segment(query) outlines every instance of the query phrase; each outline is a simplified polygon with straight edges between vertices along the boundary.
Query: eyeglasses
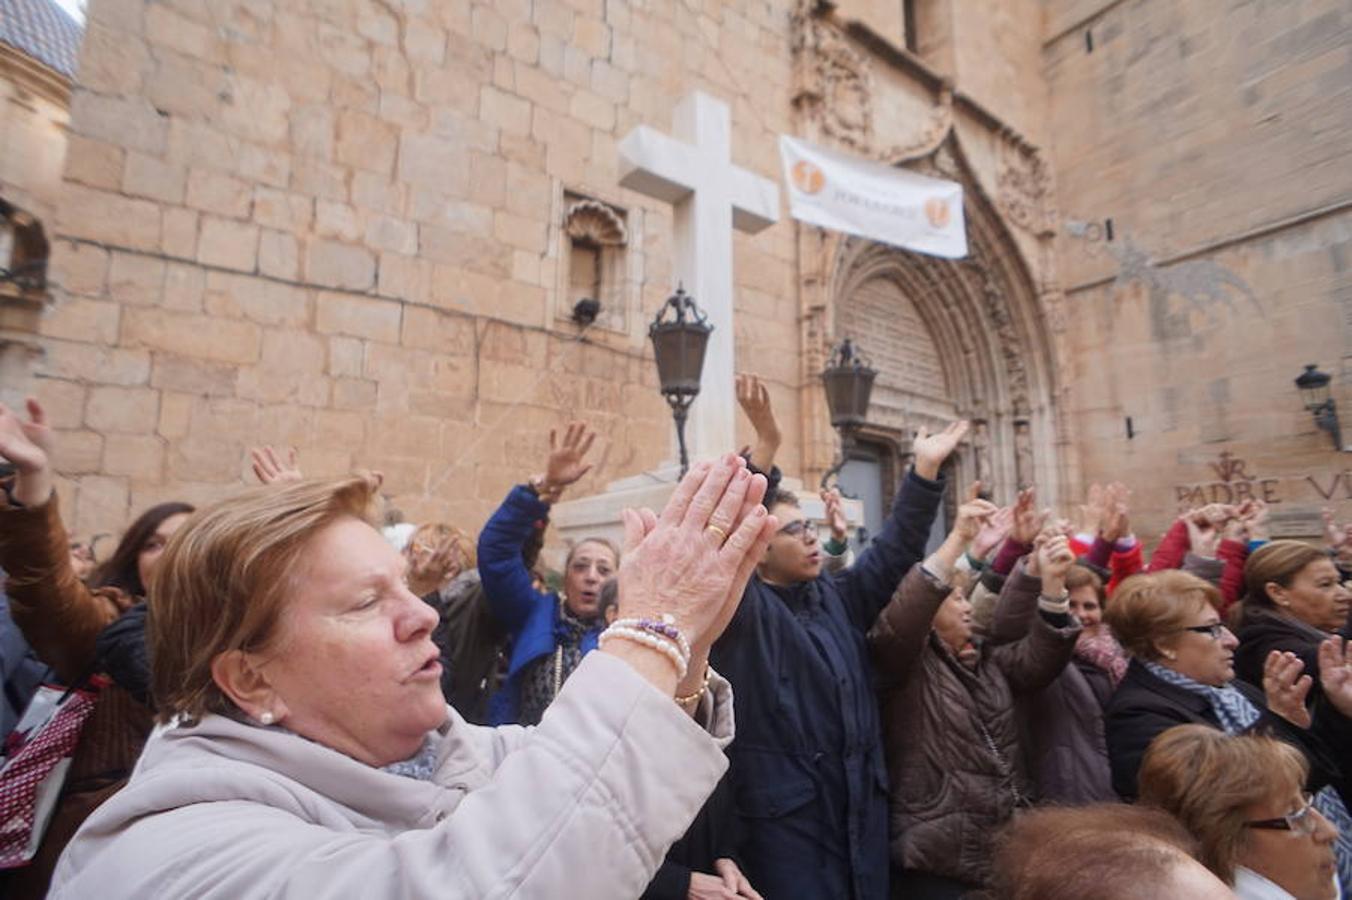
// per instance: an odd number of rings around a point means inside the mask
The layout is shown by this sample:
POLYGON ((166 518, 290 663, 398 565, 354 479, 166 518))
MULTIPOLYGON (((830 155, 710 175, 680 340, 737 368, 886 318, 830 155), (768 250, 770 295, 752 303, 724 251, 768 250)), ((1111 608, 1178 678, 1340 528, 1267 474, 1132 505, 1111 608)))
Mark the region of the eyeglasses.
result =
POLYGON ((1209 624, 1183 627, 1175 630, 1181 631, 1185 631, 1208 635, 1214 640, 1220 640, 1229 630, 1226 625, 1220 622, 1216 622, 1209 624))
POLYGON ((1296 811, 1274 819, 1247 821, 1243 823, 1244 827, 1267 830, 1286 830, 1305 837, 1311 835, 1316 831, 1317 821, 1312 804, 1312 795, 1304 794, 1302 807, 1296 811))
POLYGON ((804 519, 800 519, 789 523, 778 530, 776 534, 796 538, 806 543, 809 542, 817 537, 816 529, 812 527, 808 521, 804 519))

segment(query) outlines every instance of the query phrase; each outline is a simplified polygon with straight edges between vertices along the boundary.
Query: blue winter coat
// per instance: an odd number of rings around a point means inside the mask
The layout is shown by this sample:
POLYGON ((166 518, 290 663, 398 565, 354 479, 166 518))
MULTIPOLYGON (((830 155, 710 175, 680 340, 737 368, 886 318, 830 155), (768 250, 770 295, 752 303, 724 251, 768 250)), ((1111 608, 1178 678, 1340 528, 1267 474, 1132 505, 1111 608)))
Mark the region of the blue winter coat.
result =
MULTIPOLYGON (((511 637, 512 645, 507 676, 502 686, 489 702, 489 718, 492 725, 513 724, 518 721, 520 705, 520 674, 529 663, 556 650, 556 633, 561 603, 557 594, 540 592, 533 587, 531 575, 522 559, 522 548, 537 521, 548 516, 549 507, 525 486, 515 486, 485 525, 478 540, 478 568, 490 611, 511 637)), ((596 648, 599 628, 583 635, 581 647, 584 654, 596 648)))
POLYGON ((887 900, 889 853, 887 778, 874 682, 865 636, 910 567, 922 559, 944 486, 911 473, 905 478, 888 521, 852 568, 788 588, 777 588, 753 577, 731 624, 711 651, 711 664, 733 684, 737 735, 728 751, 745 838, 737 856, 752 885, 766 898, 847 898, 887 900))

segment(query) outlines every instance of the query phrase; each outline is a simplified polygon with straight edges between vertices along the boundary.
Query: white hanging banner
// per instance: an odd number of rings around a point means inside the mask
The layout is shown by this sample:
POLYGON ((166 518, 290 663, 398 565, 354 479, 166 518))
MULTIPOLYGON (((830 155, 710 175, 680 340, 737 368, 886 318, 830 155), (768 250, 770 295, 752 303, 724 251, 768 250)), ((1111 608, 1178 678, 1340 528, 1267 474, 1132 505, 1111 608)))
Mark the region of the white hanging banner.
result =
POLYGON ((789 195, 791 216, 814 225, 861 236, 925 254, 948 258, 962 258, 968 254, 961 184, 923 176, 908 170, 825 149, 792 137, 780 135, 780 151, 789 195))

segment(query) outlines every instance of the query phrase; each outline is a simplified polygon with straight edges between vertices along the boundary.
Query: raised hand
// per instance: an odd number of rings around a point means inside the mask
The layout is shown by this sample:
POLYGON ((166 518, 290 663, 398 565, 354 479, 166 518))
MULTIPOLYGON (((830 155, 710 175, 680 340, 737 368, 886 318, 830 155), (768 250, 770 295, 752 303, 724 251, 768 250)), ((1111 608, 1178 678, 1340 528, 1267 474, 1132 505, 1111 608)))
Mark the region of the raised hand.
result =
POLYGON ((1047 537, 1036 550, 1037 572, 1043 583, 1043 593, 1048 596, 1059 597, 1065 590, 1065 578, 1076 558, 1067 537, 1060 535, 1047 537))
POLYGON ((1184 516, 1184 521, 1187 528, 1191 552, 1197 556, 1208 559, 1215 559, 1217 555, 1222 533, 1217 524, 1204 511, 1197 513, 1191 513, 1184 516))
POLYGON ((1122 483, 1112 483, 1106 489, 1106 498, 1098 524, 1098 532, 1107 542, 1114 543, 1130 533, 1129 510, 1130 490, 1122 483))
POLYGON ((1013 515, 1013 523, 1009 537, 1021 544, 1031 544, 1042 530, 1044 524, 1050 515, 1050 510, 1039 511, 1036 507, 1035 488, 1029 487, 1020 492, 1014 506, 1013 515))
POLYGON ((1101 533, 1103 520, 1110 503, 1110 496, 1106 488, 1098 483, 1094 483, 1089 486, 1086 503, 1079 507, 1080 521, 1076 523, 1076 532, 1087 532, 1095 529, 1101 533))
POLYGON ((832 540, 838 543, 844 543, 848 537, 848 521, 843 511, 842 499, 838 489, 833 488, 828 490, 821 490, 820 496, 825 505, 825 516, 830 532, 832 540))
POLYGON ((45 411, 35 399, 29 398, 26 403, 28 418, 24 419, 4 405, 0 403, 0 457, 14 465, 16 472, 15 482, 12 491, 15 500, 26 506, 40 506, 50 498, 53 486, 53 475, 51 469, 51 457, 55 447, 54 434, 46 421, 45 411))
POLYGON ((697 464, 683 478, 660 516, 646 510, 624 510, 622 516, 625 528, 625 550, 619 572, 619 604, 621 617, 658 618, 670 614, 696 651, 708 648, 730 621, 754 568, 775 530, 776 523, 761 504, 766 486, 765 476, 749 474, 740 457, 730 454, 716 461, 697 464))
POLYGON ((550 452, 539 493, 555 495, 587 474, 592 466, 583 462, 595 439, 596 433, 584 423, 576 421, 568 424, 561 442, 555 429, 550 430, 550 452))
POLYGON ((303 480, 303 475, 297 464, 297 449, 290 447, 284 460, 271 446, 249 448, 253 472, 262 484, 284 483, 303 480))
POLYGON ((962 542, 963 551, 976 538, 989 519, 999 511, 994 504, 979 497, 981 482, 973 482, 969 488, 967 498, 958 508, 956 518, 951 530, 950 534, 962 542))
POLYGON ((780 432, 773 410, 768 389, 762 380, 754 374, 739 374, 736 378, 736 395, 738 403, 750 421, 759 439, 773 438, 774 442, 778 443, 780 439, 780 432))
MULTIPOLYGON (((1264 664, 1263 686, 1268 708, 1273 713, 1301 728, 1310 728, 1312 716, 1305 703, 1312 685, 1311 676, 1303 674, 1304 662, 1292 652, 1272 650, 1268 655, 1264 664)), ((1321 644, 1321 666, 1324 651, 1321 644)))
POLYGON ((406 549, 409 564, 407 579, 411 591, 418 596, 425 596, 440 588, 458 575, 464 563, 453 535, 448 535, 435 545, 411 542, 406 549))
POLYGON ((1333 636, 1321 643, 1318 652, 1319 671, 1321 686, 1328 701, 1345 717, 1352 718, 1352 642, 1346 642, 1341 637, 1333 636))
POLYGON ((978 561, 987 561, 1010 533, 1014 523, 1014 506, 1008 506, 999 509, 987 519, 970 545, 969 554, 978 561))
POLYGON ((950 424, 943 430, 931 435, 926 427, 919 428, 911 448, 915 458, 914 466, 916 474, 932 481, 938 477, 943 462, 949 457, 966 435, 970 426, 965 419, 950 424))

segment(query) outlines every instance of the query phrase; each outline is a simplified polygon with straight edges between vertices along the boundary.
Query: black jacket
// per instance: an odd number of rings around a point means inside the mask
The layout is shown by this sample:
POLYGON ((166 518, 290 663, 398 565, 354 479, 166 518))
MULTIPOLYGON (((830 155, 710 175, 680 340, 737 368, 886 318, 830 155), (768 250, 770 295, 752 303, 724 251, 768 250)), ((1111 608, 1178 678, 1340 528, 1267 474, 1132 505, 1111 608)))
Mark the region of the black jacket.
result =
MULTIPOLYGON (((1171 727, 1186 724, 1204 724, 1216 728, 1221 727, 1208 700, 1203 696, 1166 682, 1154 675, 1138 660, 1133 659, 1123 680, 1109 703, 1105 718, 1106 733, 1114 788, 1125 800, 1135 799, 1138 789, 1137 779, 1143 757, 1152 740, 1171 727)), ((1292 744, 1303 752, 1310 764, 1310 775, 1307 787, 1313 792, 1329 784, 1342 784, 1338 760, 1352 758, 1352 723, 1324 703, 1316 705, 1313 725, 1307 732, 1268 712, 1264 692, 1237 678, 1231 682, 1262 713, 1249 732, 1265 733, 1292 744)))
POLYGON ((909 568, 921 559, 943 492, 943 484, 909 473, 904 480, 888 522, 851 568, 788 588, 775 588, 754 576, 731 623, 711 652, 711 663, 733 684, 738 737, 728 749, 743 837, 737 857, 752 885, 766 898, 886 898, 888 894, 888 817, 886 765, 882 750, 878 707, 865 636, 909 568))
POLYGON ((1312 705, 1323 695, 1318 675, 1318 646, 1328 635, 1311 626, 1246 600, 1241 611, 1241 620, 1236 635, 1240 642, 1234 661, 1237 676, 1252 685, 1261 687, 1265 659, 1273 650, 1293 652, 1305 663, 1305 672, 1313 679, 1309 700, 1312 705))
POLYGON ((119 617, 105 627, 96 640, 97 669, 107 673, 115 683, 133 695, 137 701, 153 708, 150 696, 151 670, 146 629, 148 620, 148 606, 144 600, 130 607, 119 617))
POLYGON ((732 775, 730 770, 721 780, 683 837, 671 847, 664 862, 639 900, 687 900, 691 873, 716 874, 714 864, 718 858, 736 858, 737 820, 732 775))

